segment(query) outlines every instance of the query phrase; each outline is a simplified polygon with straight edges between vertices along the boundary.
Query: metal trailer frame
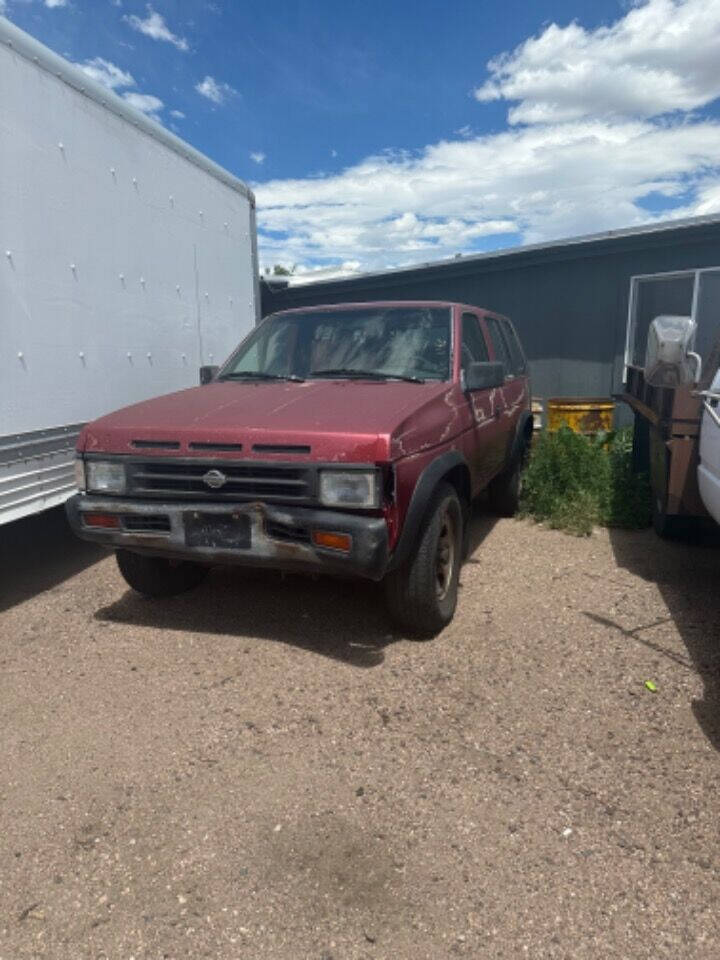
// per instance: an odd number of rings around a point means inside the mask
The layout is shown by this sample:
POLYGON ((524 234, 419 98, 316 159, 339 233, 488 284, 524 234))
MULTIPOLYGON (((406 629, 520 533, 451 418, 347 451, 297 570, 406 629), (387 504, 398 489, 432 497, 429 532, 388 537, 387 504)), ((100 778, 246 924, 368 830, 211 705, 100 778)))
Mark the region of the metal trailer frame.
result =
POLYGON ((720 336, 716 341, 704 365, 700 382, 695 387, 661 388, 653 387, 645 382, 643 368, 633 362, 634 323, 639 283, 644 280, 670 280, 693 276, 694 281, 690 316, 696 323, 701 276, 705 273, 720 273, 720 267, 706 267, 632 276, 630 282, 624 363, 624 387, 618 398, 626 403, 634 412, 635 428, 633 453, 635 470, 648 473, 652 492, 653 525, 660 536, 680 535, 692 525, 711 520, 699 494, 698 479, 700 423, 703 411, 703 397, 701 393, 711 382, 720 362, 720 336))

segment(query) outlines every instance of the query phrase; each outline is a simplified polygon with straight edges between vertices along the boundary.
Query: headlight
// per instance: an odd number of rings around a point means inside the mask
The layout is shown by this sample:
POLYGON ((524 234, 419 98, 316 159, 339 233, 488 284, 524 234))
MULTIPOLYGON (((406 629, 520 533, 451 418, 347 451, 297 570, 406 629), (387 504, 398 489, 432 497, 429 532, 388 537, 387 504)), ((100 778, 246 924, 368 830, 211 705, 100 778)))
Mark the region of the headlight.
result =
POLYGON ((98 492, 114 494, 124 493, 126 489, 126 481, 125 468, 122 463, 95 461, 90 460, 85 463, 87 488, 88 492, 98 492))
POLYGON ((375 471, 353 471, 325 470, 320 472, 319 489, 320 502, 326 506, 336 506, 352 508, 377 508, 379 504, 379 474, 375 471))
POLYGON ((78 456, 75 461, 74 468, 75 482, 77 487, 80 492, 85 492, 86 488, 85 465, 83 459, 78 456))

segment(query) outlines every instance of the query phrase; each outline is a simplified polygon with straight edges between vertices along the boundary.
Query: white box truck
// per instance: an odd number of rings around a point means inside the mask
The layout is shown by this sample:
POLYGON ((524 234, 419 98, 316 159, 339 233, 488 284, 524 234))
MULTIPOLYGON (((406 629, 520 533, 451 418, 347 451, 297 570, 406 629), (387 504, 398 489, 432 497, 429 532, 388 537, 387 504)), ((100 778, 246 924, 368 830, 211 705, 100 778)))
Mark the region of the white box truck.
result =
POLYGON ((0 16, 0 478, 0 525, 63 502, 73 491, 74 445, 81 425, 120 406, 197 384, 200 366, 222 362, 260 317, 254 196, 242 182, 0 16))

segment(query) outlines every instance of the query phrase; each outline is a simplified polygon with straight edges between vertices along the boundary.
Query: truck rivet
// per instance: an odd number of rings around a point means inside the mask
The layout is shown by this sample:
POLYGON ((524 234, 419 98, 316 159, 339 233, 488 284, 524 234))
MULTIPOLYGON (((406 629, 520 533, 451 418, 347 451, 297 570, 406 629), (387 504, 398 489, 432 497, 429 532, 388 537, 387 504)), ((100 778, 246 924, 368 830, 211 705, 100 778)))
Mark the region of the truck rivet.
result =
POLYGON ((137 186, 137 178, 133 177, 132 180, 133 185, 137 186))
POLYGON ((74 263, 70 263, 70 268, 72 272, 76 272, 76 266, 74 263))
POLYGON ((80 359, 84 359, 85 355, 83 351, 79 351, 78 355, 80 359))
POLYGON ((169 201, 171 205, 174 205, 174 198, 171 194, 169 197, 169 201))
POLYGON ((119 279, 123 284, 125 279, 125 278, 123 273, 120 273, 119 275, 119 279))
POLYGON ((24 357, 24 355, 22 351, 19 351, 17 355, 18 357, 18 359, 22 360, 24 357))
POLYGON ((147 353, 147 358, 150 359, 152 358, 152 353, 150 352, 147 353))
POLYGON ((8 250, 7 249, 5 255, 8 260, 12 260, 12 251, 8 250))
POLYGON ((64 145, 62 142, 58 142, 58 147, 60 151, 64 151, 64 145))
POLYGON ((110 170, 111 175, 114 177, 116 176, 116 169, 113 167, 111 167, 110 170))
POLYGON ((144 286, 146 282, 144 277, 141 277, 139 283, 144 286))
POLYGON ((176 292, 180 293, 181 289, 180 285, 178 283, 176 286, 176 292))

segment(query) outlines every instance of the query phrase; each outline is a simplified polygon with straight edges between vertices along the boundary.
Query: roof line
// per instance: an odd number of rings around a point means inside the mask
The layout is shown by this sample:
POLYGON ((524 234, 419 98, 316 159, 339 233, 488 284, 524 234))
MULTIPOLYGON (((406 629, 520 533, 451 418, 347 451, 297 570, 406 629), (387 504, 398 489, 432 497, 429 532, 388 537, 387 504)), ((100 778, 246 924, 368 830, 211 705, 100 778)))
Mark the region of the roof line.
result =
POLYGON ((0 16, 0 42, 19 55, 32 62, 78 92, 99 104, 166 146, 185 159, 244 196, 255 206, 255 196, 246 184, 158 123, 131 106, 123 99, 88 76, 80 69, 55 53, 4 17, 0 16))
MULTIPOLYGON (((298 290, 317 285, 348 282, 410 272, 417 270, 453 265, 457 266, 568 247, 575 247, 602 241, 638 237, 670 230, 688 228, 707 225, 720 224, 720 213, 653 223, 637 227, 623 228, 596 233, 506 248, 469 255, 458 254, 453 257, 430 261, 424 261, 377 271, 347 275, 340 277, 297 284, 293 284, 290 277, 289 289, 298 290)), ((274 278, 263 278, 270 282, 274 278)))

